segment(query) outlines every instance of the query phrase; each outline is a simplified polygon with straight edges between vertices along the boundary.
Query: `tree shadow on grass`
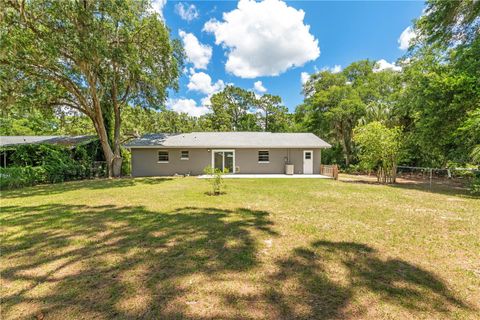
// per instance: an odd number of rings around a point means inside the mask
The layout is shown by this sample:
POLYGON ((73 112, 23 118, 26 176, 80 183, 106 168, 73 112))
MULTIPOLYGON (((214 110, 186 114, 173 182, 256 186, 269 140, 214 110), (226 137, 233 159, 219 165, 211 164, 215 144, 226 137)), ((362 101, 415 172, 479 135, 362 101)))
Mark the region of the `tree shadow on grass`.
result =
POLYGON ((47 204, 36 206, 4 206, 0 214, 3 231, 0 249, 2 253, 2 315, 4 319, 16 318, 23 319, 42 314, 47 319, 139 319, 176 319, 180 318, 211 319, 267 318, 272 319, 333 319, 356 318, 372 314, 380 317, 392 310, 392 315, 416 317, 428 315, 434 318, 448 318, 457 310, 472 310, 469 306, 456 297, 439 278, 430 272, 403 260, 383 258, 375 249, 363 244, 348 242, 315 241, 308 246, 295 248, 281 258, 273 258, 270 268, 262 264, 260 246, 263 238, 278 237, 268 212, 240 208, 233 210, 210 208, 184 207, 166 212, 151 211, 142 206, 119 207, 112 205, 98 206, 47 204), (376 313, 368 308, 379 308, 376 313))
POLYGON ((446 184, 437 183, 433 183, 431 187, 428 182, 422 183, 405 183, 388 185, 391 187, 401 189, 406 189, 422 191, 422 192, 435 193, 450 196, 460 196, 464 198, 480 199, 480 196, 472 194, 469 190, 467 186, 454 186, 446 184))
POLYGON ((476 196, 470 193, 467 185, 462 185, 458 183, 450 183, 446 180, 441 180, 435 179, 431 186, 428 180, 407 180, 399 178, 397 179, 397 183, 393 184, 383 184, 371 179, 366 178, 362 179, 364 176, 360 176, 354 179, 346 178, 341 178, 339 182, 350 184, 360 184, 373 185, 386 186, 401 189, 407 189, 452 196, 459 196, 467 198, 480 198, 480 196, 476 196))
POLYGON ((93 190, 117 188, 128 187, 134 186, 140 184, 146 184, 153 185, 172 180, 174 178, 119 178, 115 179, 95 179, 87 180, 71 181, 60 183, 39 185, 30 187, 26 187, 18 189, 5 190, 1 190, 1 198, 16 198, 28 196, 39 196, 57 194, 72 191, 83 189, 93 190))
POLYGON ((187 318, 188 302, 185 297, 195 297, 197 289, 208 289, 208 284, 226 273, 239 274, 257 266, 257 241, 254 234, 275 235, 267 212, 246 209, 228 210, 209 208, 183 207, 170 212, 152 212, 140 206, 130 207, 47 204, 38 206, 23 207, 11 206, 2 208, 1 218, 4 231, 1 246, 3 264, 2 268, 2 278, 6 288, 2 294, 2 313, 5 318, 29 318, 39 314, 49 318, 113 318, 117 319, 134 318, 187 318))
POLYGON ((269 278, 265 297, 277 312, 276 318, 289 319, 333 319, 358 318, 372 306, 380 304, 401 307, 413 317, 428 314, 435 318, 449 317, 457 309, 471 310, 473 309, 454 296, 442 281, 432 273, 400 259, 381 259, 373 248, 362 244, 346 242, 315 241, 307 248, 296 248, 288 258, 277 260, 277 271, 269 278), (358 299, 360 294, 372 303, 362 307, 360 303, 354 308, 349 308, 351 302, 358 299))

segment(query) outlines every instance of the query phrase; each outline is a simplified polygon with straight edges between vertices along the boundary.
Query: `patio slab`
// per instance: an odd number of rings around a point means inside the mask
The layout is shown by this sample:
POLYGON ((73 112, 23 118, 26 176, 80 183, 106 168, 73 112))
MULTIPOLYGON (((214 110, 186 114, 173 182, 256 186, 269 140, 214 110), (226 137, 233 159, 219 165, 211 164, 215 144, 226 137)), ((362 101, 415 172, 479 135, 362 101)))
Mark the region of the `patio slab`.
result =
MULTIPOLYGON (((225 174, 222 178, 229 179, 254 178, 299 178, 322 179, 331 179, 331 177, 326 176, 318 174, 296 174, 292 175, 280 174, 225 174)), ((200 179, 205 179, 210 178, 213 176, 209 175, 201 175, 197 177, 200 179)))

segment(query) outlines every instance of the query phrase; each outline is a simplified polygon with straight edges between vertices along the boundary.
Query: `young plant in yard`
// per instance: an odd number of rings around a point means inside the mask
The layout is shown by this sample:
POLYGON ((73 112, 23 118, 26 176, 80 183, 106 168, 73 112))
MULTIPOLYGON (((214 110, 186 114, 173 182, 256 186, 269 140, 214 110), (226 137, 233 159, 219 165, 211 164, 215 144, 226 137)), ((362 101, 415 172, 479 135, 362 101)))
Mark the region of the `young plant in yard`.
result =
POLYGON ((397 163, 401 148, 400 127, 389 128, 377 121, 365 125, 355 128, 354 133, 354 141, 359 145, 360 149, 359 157, 361 165, 368 170, 376 170, 377 180, 382 183, 395 183, 396 177, 397 163))
POLYGON ((224 193, 225 186, 223 176, 224 174, 228 173, 228 169, 224 169, 223 171, 217 168, 212 168, 211 166, 207 166, 204 170, 204 173, 211 176, 208 180, 211 184, 212 188, 212 195, 219 195, 223 193, 224 193))

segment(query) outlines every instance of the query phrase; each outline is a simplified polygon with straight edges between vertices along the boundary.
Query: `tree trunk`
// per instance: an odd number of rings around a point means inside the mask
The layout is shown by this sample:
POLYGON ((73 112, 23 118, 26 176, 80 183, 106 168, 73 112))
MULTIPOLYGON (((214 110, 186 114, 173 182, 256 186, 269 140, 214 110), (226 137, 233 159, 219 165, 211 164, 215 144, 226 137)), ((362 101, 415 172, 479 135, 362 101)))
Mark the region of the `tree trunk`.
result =
POLYGON ((112 162, 112 173, 113 177, 120 177, 121 175, 121 169, 123 160, 121 156, 119 157, 115 155, 112 162))
POLYGON ((100 115, 99 118, 97 113, 97 117, 92 118, 93 123, 96 131, 99 138, 102 149, 107 165, 107 173, 109 178, 111 178, 114 171, 113 163, 115 156, 109 143, 108 135, 103 121, 103 117, 100 115))
MULTIPOLYGON (((111 97, 113 105, 114 117, 114 132, 113 143, 114 157, 112 161, 112 172, 114 177, 121 177, 121 166, 122 162, 120 141, 121 129, 120 131, 121 123, 121 109, 119 103, 117 99, 117 74, 116 74, 113 81, 112 86, 112 97, 111 97)), ((115 68, 116 71, 116 65, 115 68)))
POLYGON ((268 132, 268 113, 266 109, 265 110, 265 126, 264 131, 267 132, 268 132))

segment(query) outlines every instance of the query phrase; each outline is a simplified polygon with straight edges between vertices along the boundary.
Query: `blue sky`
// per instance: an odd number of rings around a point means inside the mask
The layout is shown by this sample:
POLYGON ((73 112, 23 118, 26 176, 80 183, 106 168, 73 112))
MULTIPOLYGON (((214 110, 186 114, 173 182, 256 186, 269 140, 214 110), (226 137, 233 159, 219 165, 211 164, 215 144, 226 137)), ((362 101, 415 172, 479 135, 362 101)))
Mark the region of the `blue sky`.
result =
MULTIPOLYGON (((404 49, 410 32, 405 30, 422 11, 425 3, 418 1, 395 2, 391 1, 361 2, 291 1, 267 0, 262 3, 251 0, 235 1, 197 1, 183 2, 158 0, 166 23, 174 37, 183 40, 188 56, 185 70, 180 80, 180 92, 171 92, 168 106, 177 111, 185 111, 193 115, 207 113, 208 97, 229 83, 247 89, 257 88, 257 93, 265 92, 281 96, 285 105, 292 111, 303 101, 301 76, 326 68, 338 70, 359 59, 384 60, 392 64, 405 53, 398 41, 403 31, 404 49)), ((395 67, 384 62, 384 67, 395 67)))

